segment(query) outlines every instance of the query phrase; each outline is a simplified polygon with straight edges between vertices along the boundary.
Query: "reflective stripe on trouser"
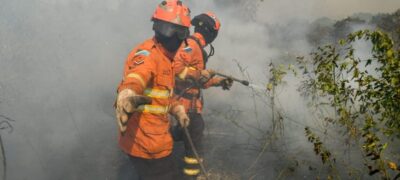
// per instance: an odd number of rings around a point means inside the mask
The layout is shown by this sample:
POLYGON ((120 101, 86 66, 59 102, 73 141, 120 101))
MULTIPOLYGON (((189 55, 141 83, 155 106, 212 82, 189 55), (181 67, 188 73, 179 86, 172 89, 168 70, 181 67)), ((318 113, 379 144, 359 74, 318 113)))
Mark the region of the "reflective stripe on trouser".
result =
POLYGON ((128 80, 130 78, 136 79, 137 80, 141 83, 142 87, 146 87, 146 84, 144 80, 141 75, 140 75, 136 73, 132 73, 128 74, 125 78, 124 76, 124 80, 128 80))
POLYGON ((197 159, 194 157, 185 156, 184 158, 185 166, 183 170, 183 173, 187 176, 198 176, 200 173, 200 165, 197 159))
MULTIPOLYGON (((189 123, 188 130, 191 137, 194 145, 199 155, 202 156, 203 152, 202 142, 202 138, 204 129, 204 121, 200 113, 189 113, 188 115, 191 120, 191 123, 189 123)), ((194 153, 186 136, 184 134, 184 140, 185 150, 186 155, 184 159, 185 166, 183 171, 186 176, 193 177, 200 175, 200 165, 196 158, 195 159, 194 153)))

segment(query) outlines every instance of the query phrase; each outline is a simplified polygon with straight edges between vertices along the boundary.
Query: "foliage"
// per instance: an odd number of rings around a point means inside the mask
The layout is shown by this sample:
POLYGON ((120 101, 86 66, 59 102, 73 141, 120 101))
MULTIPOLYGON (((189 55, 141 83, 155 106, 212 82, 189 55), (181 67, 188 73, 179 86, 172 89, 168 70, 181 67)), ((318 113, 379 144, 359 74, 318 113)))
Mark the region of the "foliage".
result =
MULTIPOLYGON (((2 166, 0 166, 1 168, 0 173, 2 173, 0 176, 2 179, 6 179, 7 166, 7 162, 5 154, 4 144, 3 143, 2 137, 0 134, 0 158, 2 162, 2 166)), ((11 133, 13 131, 13 127, 11 123, 12 122, 16 121, 8 117, 1 114, 0 115, 0 130, 4 130, 6 129, 10 130, 7 132, 11 133)))
POLYGON ((267 89, 268 91, 272 91, 274 87, 275 87, 282 83, 283 81, 284 76, 287 74, 285 67, 281 65, 277 67, 275 67, 273 63, 270 63, 270 76, 269 83, 267 85, 267 89))
POLYGON ((344 19, 336 22, 333 26, 333 30, 331 35, 336 38, 342 39, 340 38, 345 38, 347 34, 351 31, 352 31, 352 27, 355 26, 366 24, 366 21, 361 19, 357 17, 348 17, 344 19))
MULTIPOLYGON (((387 33, 391 36, 396 40, 400 40, 400 36, 398 32, 400 31, 400 9, 395 12, 390 14, 378 14, 376 15, 359 13, 354 15, 338 21, 334 21, 328 18, 324 18, 318 19, 312 23, 311 23, 309 32, 307 35, 308 42, 312 44, 318 46, 334 41, 345 38, 348 33, 354 31, 354 27, 367 26, 371 27, 375 27, 387 33)), ((394 46, 399 47, 399 43, 394 46)))
MULTIPOLYGON (((362 151, 365 157, 365 164, 369 171, 370 175, 378 174, 384 179, 389 179, 392 174, 400 173, 395 164, 385 152, 391 142, 400 140, 400 51, 394 49, 394 42, 388 35, 380 31, 374 31, 364 30, 349 34, 345 40, 341 40, 339 46, 329 45, 320 48, 315 52, 311 54, 311 60, 306 60, 299 58, 300 67, 303 71, 305 78, 303 84, 300 88, 304 95, 311 96, 315 106, 322 106, 327 105, 335 110, 336 114, 331 118, 327 113, 325 118, 345 129, 347 135, 356 142, 362 140, 362 151), (371 58, 367 59, 361 59, 355 56, 356 49, 352 46, 355 41, 368 41, 372 43, 371 58)), ((310 138, 310 132, 306 130, 310 142, 315 143, 319 142, 319 138, 310 138)), ((321 150, 317 154, 321 155, 321 150)))
POLYGON ((375 16, 371 19, 371 24, 376 24, 376 26, 384 31, 389 33, 396 41, 400 40, 400 9, 395 12, 396 13, 390 14, 382 14, 375 16))
POLYGON ((314 152, 321 157, 321 160, 323 164, 327 163, 331 167, 333 167, 333 163, 337 160, 331 156, 331 152, 325 147, 319 137, 312 132, 309 127, 306 127, 305 130, 306 136, 309 142, 313 143, 314 147, 314 152))

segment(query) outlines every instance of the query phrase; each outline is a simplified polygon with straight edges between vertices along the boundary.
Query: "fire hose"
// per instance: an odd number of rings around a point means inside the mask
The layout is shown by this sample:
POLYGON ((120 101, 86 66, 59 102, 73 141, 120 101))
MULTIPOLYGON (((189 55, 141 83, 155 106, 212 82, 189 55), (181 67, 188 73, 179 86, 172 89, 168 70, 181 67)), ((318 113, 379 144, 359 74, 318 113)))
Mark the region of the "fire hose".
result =
MULTIPOLYGON (((186 136, 189 143, 197 161, 198 161, 202 172, 206 180, 208 180, 208 177, 206 169, 203 162, 200 157, 195 146, 188 130, 187 127, 183 127, 185 135, 186 136)), ((194 87, 198 86, 198 84, 192 81, 191 80, 192 85, 188 87, 178 94, 177 99, 178 100, 189 90, 194 87)))
MULTIPOLYGON (((184 132, 188 140, 196 159, 199 163, 201 170, 206 180, 208 180, 208 177, 206 169, 202 160, 201 160, 199 155, 195 146, 188 130, 187 127, 184 127, 184 132)), ((246 86, 249 86, 250 83, 249 82, 245 80, 241 80, 234 77, 217 72, 213 72, 213 75, 217 75, 222 77, 227 78, 240 83, 246 86)), ((188 87, 179 93, 177 97, 178 100, 189 90, 194 87, 201 87, 198 83, 191 81, 192 85, 188 87)))
POLYGON ((214 74, 222 77, 227 78, 240 83, 246 86, 249 86, 250 82, 249 84, 249 81, 239 79, 232 76, 226 75, 219 72, 214 72, 214 74))
POLYGON ((206 180, 208 180, 208 177, 207 172, 204 165, 202 160, 200 158, 199 154, 198 154, 191 137, 187 128, 188 127, 184 127, 184 132, 188 140, 193 152, 195 156, 195 157, 199 163, 201 170, 206 180))

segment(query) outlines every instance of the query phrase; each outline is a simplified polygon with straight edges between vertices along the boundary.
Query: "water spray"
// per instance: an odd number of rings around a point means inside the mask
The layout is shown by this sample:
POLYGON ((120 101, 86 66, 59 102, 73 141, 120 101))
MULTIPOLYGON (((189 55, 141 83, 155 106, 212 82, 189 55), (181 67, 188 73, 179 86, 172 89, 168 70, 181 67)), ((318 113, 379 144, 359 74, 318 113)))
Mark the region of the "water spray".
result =
POLYGON ((248 87, 249 87, 253 89, 261 91, 266 91, 267 89, 267 88, 261 85, 257 85, 257 84, 250 83, 248 87))

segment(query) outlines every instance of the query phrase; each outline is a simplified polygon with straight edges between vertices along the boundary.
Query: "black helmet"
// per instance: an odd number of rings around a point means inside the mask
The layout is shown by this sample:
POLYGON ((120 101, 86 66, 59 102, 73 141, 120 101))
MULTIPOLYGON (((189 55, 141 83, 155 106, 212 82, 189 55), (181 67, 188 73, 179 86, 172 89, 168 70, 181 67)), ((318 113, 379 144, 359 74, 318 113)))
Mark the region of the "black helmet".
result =
POLYGON ((213 13, 209 12, 195 16, 192 20, 191 23, 195 28, 195 32, 202 34, 205 39, 206 43, 209 44, 214 41, 217 36, 221 25, 220 22, 213 13))

